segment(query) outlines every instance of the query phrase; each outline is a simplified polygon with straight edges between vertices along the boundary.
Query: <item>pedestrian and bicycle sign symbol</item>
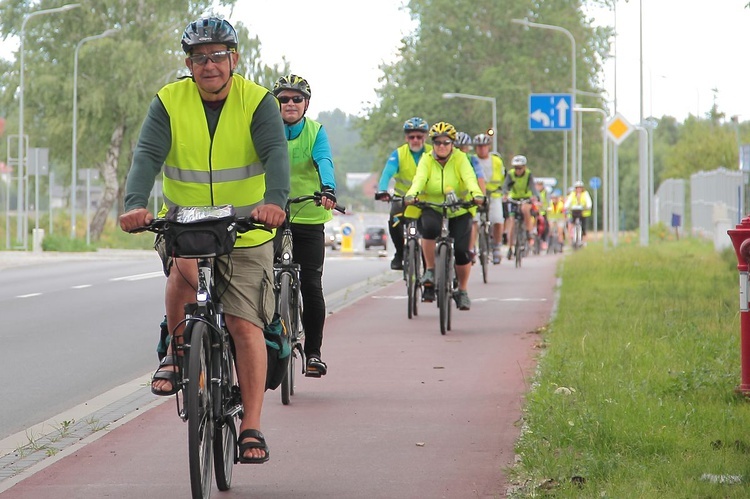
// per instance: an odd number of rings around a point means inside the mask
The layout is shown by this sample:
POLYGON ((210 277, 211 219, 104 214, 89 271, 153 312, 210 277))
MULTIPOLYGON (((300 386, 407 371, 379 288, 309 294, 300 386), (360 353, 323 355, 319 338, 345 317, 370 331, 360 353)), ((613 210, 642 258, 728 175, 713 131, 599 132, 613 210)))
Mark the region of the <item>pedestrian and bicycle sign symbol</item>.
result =
POLYGON ((565 131, 572 130, 572 94, 529 94, 529 129, 532 131, 565 131))

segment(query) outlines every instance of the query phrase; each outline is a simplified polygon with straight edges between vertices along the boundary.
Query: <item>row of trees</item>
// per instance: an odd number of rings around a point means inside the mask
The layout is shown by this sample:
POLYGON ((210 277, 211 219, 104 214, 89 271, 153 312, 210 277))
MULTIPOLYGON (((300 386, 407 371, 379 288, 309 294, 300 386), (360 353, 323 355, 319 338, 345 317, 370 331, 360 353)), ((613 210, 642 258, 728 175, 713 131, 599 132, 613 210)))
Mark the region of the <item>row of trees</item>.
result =
MULTIPOLYGON (((406 3, 417 28, 403 39, 398 62, 381 66, 382 74, 378 103, 366 110, 365 118, 349 117, 337 109, 319 115, 331 138, 340 189, 344 191, 346 171, 380 171, 389 152, 402 142, 402 121, 416 114, 432 122, 445 120, 474 135, 491 127, 487 102, 441 98, 445 91, 496 97, 499 152, 506 158, 515 154, 527 154, 535 175, 560 177, 563 146, 562 134, 529 132, 527 122, 529 93, 570 92, 571 45, 561 33, 522 27, 510 22, 515 17, 567 28, 576 39, 577 101, 581 106, 607 108, 602 96, 602 63, 609 54, 610 29, 593 27, 583 12, 588 4, 605 4, 612 0, 411 0, 406 3)), ((35 17, 25 26, 25 128, 33 147, 49 147, 57 177, 69 185, 71 166, 73 55, 79 40, 115 27, 119 33, 81 46, 78 68, 78 165, 100 169, 105 187, 90 230, 96 241, 110 213, 121 205, 122 190, 141 123, 150 101, 161 86, 186 72, 178 39, 187 22, 216 8, 232 8, 237 0, 169 0, 132 2, 121 0, 80 0, 81 7, 63 13, 35 17)), ((663 116, 654 134, 656 179, 671 177, 687 178, 692 172, 737 164, 736 137, 750 135, 745 124, 732 124, 714 107, 702 117, 691 117, 683 123, 663 116)), ((250 37, 245 26, 237 25, 241 41, 241 73, 270 89, 277 77, 290 71, 286 61, 270 66, 263 63, 260 39, 250 37)), ((637 140, 629 139, 620 149, 621 194, 627 229, 637 224, 637 140)), ((31 12, 61 6, 65 0, 1 0, 0 5, 0 36, 18 35, 24 18, 31 12)), ((0 62, 0 116, 7 117, 7 132, 17 129, 19 60, 0 62)), ((600 174, 601 155, 599 119, 584 119, 583 178, 600 174)), ((6 142, 1 141, 0 158, 7 157, 6 142)))
MULTIPOLYGON (((186 73, 184 58, 179 41, 188 22, 217 8, 232 8, 237 0, 146 0, 137 2, 121 0, 76 0, 81 6, 65 12, 32 17, 24 28, 25 88, 24 130, 32 147, 47 147, 58 178, 70 180, 72 158, 72 109, 74 53, 80 40, 112 28, 119 29, 116 34, 84 44, 79 51, 78 75, 77 162, 87 168, 99 168, 105 188, 91 223, 91 238, 97 241, 113 208, 121 206, 123 187, 140 127, 150 102, 160 87, 186 73)), ((236 26, 241 41, 242 57, 238 71, 270 88, 277 77, 289 70, 286 62, 272 66, 260 63, 260 40, 249 36, 246 26, 236 26)), ((24 17, 35 11, 59 7, 67 2, 59 0, 3 0, 0 4, 0 37, 19 36, 24 17)), ((7 131, 17 130, 20 57, 13 61, 0 61, 0 116, 7 116, 7 131)), ((1 157, 7 157, 4 143, 0 148, 1 157)))

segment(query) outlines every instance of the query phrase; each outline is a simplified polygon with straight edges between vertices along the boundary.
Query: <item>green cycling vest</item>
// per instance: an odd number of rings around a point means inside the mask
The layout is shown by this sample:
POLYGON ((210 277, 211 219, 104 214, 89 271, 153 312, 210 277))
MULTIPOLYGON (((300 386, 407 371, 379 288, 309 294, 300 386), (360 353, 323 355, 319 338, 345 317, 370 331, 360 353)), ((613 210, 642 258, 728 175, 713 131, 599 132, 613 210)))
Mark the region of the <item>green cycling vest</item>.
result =
MULTIPOLYGON (((397 149, 399 161, 399 169, 394 178, 395 182, 394 187, 395 194, 402 196, 408 191, 412 184, 412 181, 417 169, 417 165, 408 144, 403 144, 397 149)), ((432 149, 431 145, 425 143, 423 155, 429 153, 432 149)))
MULTIPOLYGON (((305 123, 299 136, 288 141, 291 179, 290 184, 290 198, 308 195, 321 190, 321 182, 318 169, 312 158, 312 149, 322 124, 305 117, 305 123)), ((332 219, 331 211, 317 205, 312 201, 290 206, 290 218, 291 222, 302 224, 322 224, 332 219)))
POLYGON ((491 179, 486 179, 486 191, 493 191, 490 196, 499 198, 502 197, 502 186, 505 178, 504 165, 501 157, 493 153, 490 156, 492 163, 492 175, 491 179))
POLYGON ((514 181, 509 193, 510 198, 515 200, 531 198, 532 192, 529 186, 529 178, 531 174, 530 170, 527 168, 522 176, 516 176, 515 171, 511 170, 507 175, 514 181))
MULTIPOLYGON (((163 192, 166 208, 173 206, 204 206, 232 204, 239 216, 248 216, 255 207, 263 203, 265 188, 265 170, 255 149, 250 133, 253 114, 268 90, 238 75, 234 75, 229 93, 223 106, 213 138, 209 135, 203 102, 196 85, 191 79, 185 79, 166 85, 157 94, 169 115, 172 141, 163 169, 163 192)), ((260 245, 273 238, 273 233, 261 230, 254 230, 238 235, 235 247, 248 247, 260 245)))

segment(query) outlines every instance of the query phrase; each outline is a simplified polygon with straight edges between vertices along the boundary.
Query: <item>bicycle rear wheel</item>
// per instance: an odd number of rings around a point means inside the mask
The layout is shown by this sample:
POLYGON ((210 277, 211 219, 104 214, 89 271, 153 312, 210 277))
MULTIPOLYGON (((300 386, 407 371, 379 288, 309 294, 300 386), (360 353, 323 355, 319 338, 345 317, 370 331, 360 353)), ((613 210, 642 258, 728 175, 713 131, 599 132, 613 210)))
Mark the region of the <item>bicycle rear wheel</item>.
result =
MULTIPOLYGON (((292 277, 290 273, 285 271, 281 273, 280 280, 278 309, 281 319, 282 325, 286 330, 289 336, 296 335, 296 325, 294 304, 292 298, 293 294, 292 277)), ((290 359, 289 366, 286 373, 281 383, 281 400, 283 405, 290 405, 290 397, 293 391, 293 373, 292 375, 293 364, 290 359)))
POLYGON ((449 308, 452 297, 450 295, 451 291, 450 276, 448 272, 448 267, 449 257, 447 244, 441 243, 437 247, 436 264, 436 279, 437 297, 439 312, 440 331, 443 336, 449 328, 450 312, 449 308))
POLYGON ((186 389, 186 399, 188 423, 188 450, 192 498, 197 499, 209 498, 211 492, 213 444, 214 435, 211 402, 210 342, 208 327, 204 322, 196 321, 189 324, 190 332, 185 334, 189 337, 189 359, 187 372, 188 378, 186 389))
POLYGON ((215 358, 214 367, 221 365, 223 370, 214 369, 216 379, 221 379, 221 383, 214 392, 220 394, 219 401, 220 418, 215 423, 213 448, 214 454, 214 469, 217 486, 219 490, 226 491, 230 489, 231 485, 233 467, 236 461, 237 441, 237 424, 242 411, 241 398, 237 381, 234 359, 228 344, 225 352, 221 353, 221 358, 215 358))

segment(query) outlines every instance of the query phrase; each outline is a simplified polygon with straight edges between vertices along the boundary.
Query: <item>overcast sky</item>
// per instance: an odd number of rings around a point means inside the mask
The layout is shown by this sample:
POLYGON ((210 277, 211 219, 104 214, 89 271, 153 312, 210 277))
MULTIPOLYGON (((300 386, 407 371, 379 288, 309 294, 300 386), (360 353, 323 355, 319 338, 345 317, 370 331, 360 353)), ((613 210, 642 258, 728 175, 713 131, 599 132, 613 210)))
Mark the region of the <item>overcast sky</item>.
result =
MULTIPOLYGON (((711 108, 716 88, 718 108, 728 116, 739 115, 742 122, 750 120, 750 62, 747 57, 750 10, 743 8, 748 0, 713 0, 709 2, 678 0, 643 0, 642 25, 639 21, 639 0, 617 1, 617 110, 633 124, 639 121, 639 26, 643 28, 643 116, 670 114, 682 122, 689 113, 703 115, 711 108)), ((294 71, 308 79, 314 92, 309 112, 312 116, 338 108, 348 113, 361 115, 364 108, 375 99, 374 88, 379 86, 379 64, 395 61, 401 38, 412 31, 413 24, 407 12, 402 9, 403 0, 380 0, 368 2, 366 11, 350 0, 286 0, 282 2, 263 2, 242 0, 229 19, 234 22, 240 20, 261 39, 263 63, 271 64, 279 62, 284 54, 294 71)), ((615 82, 615 63, 611 60, 605 67, 605 81, 610 109, 614 110, 615 82)), ((593 11, 592 15, 598 24, 615 26, 614 12, 593 11)), ((10 57, 18 44, 11 39, 0 43, 0 56, 10 57)), ((569 93, 569 86, 562 85, 558 92, 569 93)), ((569 43, 563 34, 559 43, 569 43)), ((539 22, 555 24, 546 19, 539 22)))

